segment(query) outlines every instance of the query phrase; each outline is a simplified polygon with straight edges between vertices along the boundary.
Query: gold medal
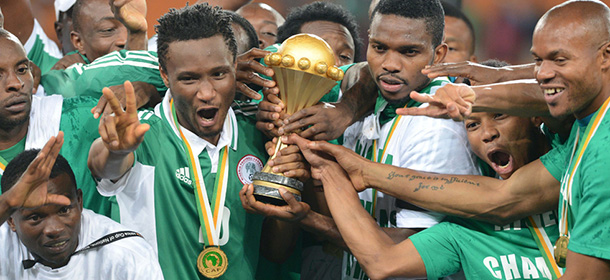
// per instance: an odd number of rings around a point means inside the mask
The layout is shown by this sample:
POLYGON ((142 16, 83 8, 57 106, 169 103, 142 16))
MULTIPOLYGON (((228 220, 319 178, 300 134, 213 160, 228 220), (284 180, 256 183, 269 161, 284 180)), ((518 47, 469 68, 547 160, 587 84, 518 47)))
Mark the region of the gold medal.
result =
POLYGON ((204 249, 200 254, 197 259, 197 266, 200 273, 204 276, 208 278, 217 278, 223 275, 227 269, 228 265, 228 261, 226 255, 219 247, 215 246, 209 246, 204 249))
POLYGON ((569 237, 565 236, 560 236, 557 241, 554 248, 554 256, 558 266, 564 268, 565 268, 565 266, 567 255, 568 249, 569 237))

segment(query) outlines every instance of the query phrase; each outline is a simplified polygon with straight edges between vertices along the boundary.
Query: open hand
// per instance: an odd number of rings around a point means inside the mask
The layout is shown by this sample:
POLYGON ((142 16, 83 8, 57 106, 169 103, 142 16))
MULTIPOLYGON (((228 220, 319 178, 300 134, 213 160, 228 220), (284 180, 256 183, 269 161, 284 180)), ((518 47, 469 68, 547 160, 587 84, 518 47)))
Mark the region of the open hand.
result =
MULTIPOLYGON (((271 53, 257 48, 253 48, 248 51, 238 56, 236 60, 237 61, 236 74, 236 89, 240 92, 252 99, 256 99, 257 100, 261 98, 260 94, 247 86, 247 84, 254 84, 262 87, 273 88, 276 86, 275 81, 261 78, 257 73, 266 75, 270 77, 274 75, 273 71, 270 67, 266 67, 254 59, 263 58, 266 54, 271 53)), ((279 89, 275 88, 272 92, 278 93, 279 89)))
POLYGON ((469 86, 462 84, 447 84, 438 89, 434 95, 421 94, 416 92, 411 92, 410 96, 413 100, 424 103, 429 103, 429 107, 423 107, 401 108, 397 109, 395 113, 402 115, 421 115, 438 118, 450 118, 456 121, 462 121, 472 113, 472 107, 476 98, 476 94, 469 86))
POLYGON ((113 12, 116 18, 131 32, 146 32, 147 30, 146 12, 147 12, 146 0, 110 0, 110 5, 113 12))

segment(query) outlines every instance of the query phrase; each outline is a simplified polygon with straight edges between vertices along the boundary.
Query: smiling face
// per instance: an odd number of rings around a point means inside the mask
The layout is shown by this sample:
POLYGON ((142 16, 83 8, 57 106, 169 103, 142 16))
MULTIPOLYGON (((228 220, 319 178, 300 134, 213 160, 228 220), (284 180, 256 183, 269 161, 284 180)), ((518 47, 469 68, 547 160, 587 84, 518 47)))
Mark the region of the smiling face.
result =
POLYGON ((536 119, 524 118, 495 113, 472 113, 470 117, 465 120, 465 124, 468 138, 472 149, 476 155, 492 167, 503 179, 507 179, 519 168, 534 160, 544 153, 544 149, 540 149, 541 143, 545 141, 539 129, 540 122, 536 119))
POLYGON ((440 62, 446 54, 446 44, 441 44, 435 48, 432 44, 432 36, 428 34, 424 19, 414 19, 393 15, 387 15, 376 13, 372 21, 369 33, 369 43, 367 51, 367 59, 370 70, 384 98, 390 102, 400 102, 409 98, 409 93, 414 90, 419 90, 425 87, 429 82, 428 77, 422 74, 421 70, 427 65, 440 62))
POLYGON ((442 62, 446 63, 468 61, 472 61, 476 62, 476 58, 474 55, 474 40, 469 28, 465 22, 458 18, 449 16, 445 16, 444 42, 447 44, 448 48, 447 54, 442 62))
POLYGON ((50 179, 48 185, 48 193, 65 195, 71 200, 70 206, 62 206, 50 204, 34 208, 26 208, 16 211, 7 222, 12 230, 16 233, 21 241, 36 258, 43 264, 52 268, 58 268, 64 266, 69 262, 71 255, 76 249, 79 243, 80 226, 82 207, 82 192, 76 189, 76 187, 68 174, 64 173, 50 179))
POLYGON ((533 37, 533 45, 531 49, 536 64, 535 69, 535 76, 543 91, 546 102, 552 115, 556 117, 561 117, 573 114, 580 119, 592 114, 601 106, 607 97, 602 92, 607 91, 608 53, 610 53, 609 37, 607 28, 603 28, 604 24, 586 18, 594 15, 577 9, 565 10, 569 7, 563 7, 550 12, 542 18, 536 27, 533 37))
POLYGON ((31 95, 33 87, 33 80, 30 68, 30 63, 26 56, 25 50, 19 42, 17 38, 12 35, 9 37, 0 36, 0 84, 1 88, 0 95, 0 129, 10 129, 16 126, 25 124, 29 119, 29 115, 31 107, 31 95))
POLYGON ((325 40, 333 50, 335 58, 335 65, 341 66, 350 64, 354 62, 355 54, 355 45, 354 40, 349 31, 345 26, 334 22, 326 21, 311 21, 313 22, 308 22, 302 25, 300 31, 303 33, 307 33, 316 35, 325 40))
POLYGON ((84 3, 80 10, 80 14, 76 15, 76 10, 72 17, 78 17, 79 27, 73 26, 79 29, 72 32, 72 42, 77 49, 91 61, 96 59, 113 51, 122 50, 125 46, 127 39, 127 28, 117 20, 111 10, 107 0, 90 0, 84 3))
POLYGON ((161 69, 161 75, 165 83, 171 91, 174 101, 178 120, 181 125, 198 136, 215 145, 217 144, 230 105, 234 99, 235 91, 235 65, 234 58, 221 35, 216 35, 209 38, 183 41, 176 41, 169 44, 166 59, 166 70, 161 69))

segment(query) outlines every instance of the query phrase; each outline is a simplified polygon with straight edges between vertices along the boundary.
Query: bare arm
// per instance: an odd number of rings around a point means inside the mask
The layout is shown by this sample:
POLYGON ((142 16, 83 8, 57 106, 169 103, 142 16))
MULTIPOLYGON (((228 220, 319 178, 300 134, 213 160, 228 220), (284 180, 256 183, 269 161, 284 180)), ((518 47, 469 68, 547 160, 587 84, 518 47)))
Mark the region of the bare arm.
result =
POLYGON ((359 191, 369 187, 373 187, 387 194, 409 202, 423 208, 442 213, 487 221, 498 224, 504 224, 529 215, 555 209, 557 205, 560 184, 546 169, 539 159, 519 169, 507 180, 499 180, 492 178, 480 176, 450 175, 441 175, 414 171, 409 169, 376 163, 366 160, 349 149, 324 142, 315 142, 310 145, 311 150, 328 153, 346 170, 354 187, 359 191))
POLYGON ((427 107, 401 108, 396 110, 398 114, 407 115, 422 115, 441 118, 451 118, 457 121, 460 121, 467 117, 473 112, 497 112, 524 117, 541 116, 546 117, 550 116, 543 94, 539 86, 535 80, 519 80, 508 82, 476 86, 469 86, 462 84, 448 84, 438 89, 434 95, 420 94, 416 92, 411 93, 411 98, 419 102, 431 104, 427 107))
POLYGON ((580 280, 591 279, 606 279, 610 278, 610 261, 590 256, 580 254, 569 250, 566 261, 566 269, 564 275, 559 279, 569 280, 576 279, 580 280))
POLYGON ((28 0, 0 0, 0 6, 4 15, 4 28, 15 35, 19 39, 22 44, 25 44, 30 36, 34 27, 34 17, 28 0))
POLYGON ((114 180, 119 178, 125 174, 132 166, 135 158, 133 153, 143 140, 144 135, 149 128, 149 124, 140 124, 137 115, 134 89, 130 82, 125 82, 126 102, 126 109, 124 112, 119 102, 110 89, 106 88, 103 89, 103 94, 112 108, 114 115, 105 115, 101 121, 99 126, 100 138, 96 139, 92 145, 89 153, 88 164, 93 176, 114 180))
POLYGON ((508 81, 524 79, 534 79, 534 63, 519 65, 500 67, 501 68, 492 67, 469 61, 464 62, 439 64, 425 67, 422 71, 423 74, 427 75, 430 79, 442 76, 447 76, 468 78, 472 85, 480 85, 504 82, 508 81))

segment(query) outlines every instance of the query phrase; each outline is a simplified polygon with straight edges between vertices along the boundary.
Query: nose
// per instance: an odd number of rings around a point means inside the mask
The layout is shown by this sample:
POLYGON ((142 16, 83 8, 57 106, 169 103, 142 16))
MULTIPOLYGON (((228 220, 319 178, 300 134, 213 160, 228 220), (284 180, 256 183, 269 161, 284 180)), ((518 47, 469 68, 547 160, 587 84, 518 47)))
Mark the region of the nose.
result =
POLYGON ((118 36, 114 43, 117 48, 120 49, 124 49, 127 42, 128 37, 127 30, 126 28, 120 28, 120 33, 119 31, 118 36))
POLYGON ((24 86, 24 80, 23 82, 24 77, 21 77, 16 73, 12 71, 8 71, 8 74, 6 78, 6 87, 5 87, 7 92, 17 92, 21 90, 24 86))
POLYGON ((484 122, 481 123, 482 135, 482 140, 484 143, 488 143, 492 142, 500 136, 499 132, 496 128, 496 127, 491 124, 484 122))
POLYGON ((400 61, 400 57, 399 57, 392 51, 388 51, 384 56, 383 58, 382 67, 385 71, 391 73, 395 73, 400 72, 401 66, 400 61))
POLYGON ((542 84, 543 83, 549 82, 551 80, 555 77, 555 73, 551 65, 551 62, 543 60, 540 65, 536 66, 535 69, 535 75, 538 82, 542 84))
POLYGON ((64 230, 64 224, 60 219, 59 217, 55 216, 50 216, 45 219, 45 223, 43 231, 43 234, 49 238, 53 239, 59 237, 60 235, 64 230))
POLYGON ((211 101, 215 96, 216 94, 216 90, 212 83, 209 80, 205 79, 200 83, 197 94, 197 98, 202 101, 207 102, 211 101))

